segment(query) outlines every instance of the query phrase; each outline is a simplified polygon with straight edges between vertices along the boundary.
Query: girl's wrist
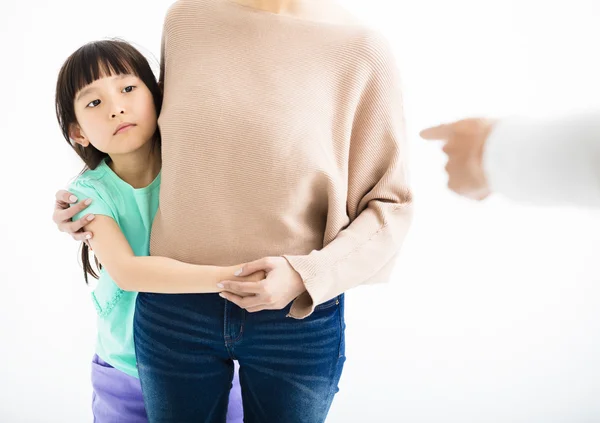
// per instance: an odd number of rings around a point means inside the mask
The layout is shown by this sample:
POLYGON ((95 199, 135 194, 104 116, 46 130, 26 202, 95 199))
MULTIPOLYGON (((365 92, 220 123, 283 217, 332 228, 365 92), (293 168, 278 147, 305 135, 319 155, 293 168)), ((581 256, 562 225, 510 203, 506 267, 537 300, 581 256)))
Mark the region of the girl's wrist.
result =
MULTIPOLYGON (((231 280, 234 278, 234 274, 237 269, 238 271, 238 267, 233 266, 229 266, 227 267, 216 267, 215 284, 216 285, 221 282, 224 281, 231 280)), ((224 290, 221 288, 217 287, 217 292, 221 292, 224 290)))

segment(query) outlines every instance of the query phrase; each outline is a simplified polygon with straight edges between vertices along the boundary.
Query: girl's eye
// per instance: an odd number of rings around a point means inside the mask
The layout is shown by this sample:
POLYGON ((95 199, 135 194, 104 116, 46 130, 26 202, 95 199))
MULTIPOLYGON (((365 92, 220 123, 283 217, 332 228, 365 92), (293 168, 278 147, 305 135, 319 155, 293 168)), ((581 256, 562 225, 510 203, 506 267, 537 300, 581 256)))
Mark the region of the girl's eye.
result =
POLYGON ((136 87, 134 86, 128 86, 123 89, 123 92, 127 92, 128 93, 132 91, 136 87))
POLYGON ((100 104, 100 100, 95 100, 91 102, 85 107, 94 108, 100 104))

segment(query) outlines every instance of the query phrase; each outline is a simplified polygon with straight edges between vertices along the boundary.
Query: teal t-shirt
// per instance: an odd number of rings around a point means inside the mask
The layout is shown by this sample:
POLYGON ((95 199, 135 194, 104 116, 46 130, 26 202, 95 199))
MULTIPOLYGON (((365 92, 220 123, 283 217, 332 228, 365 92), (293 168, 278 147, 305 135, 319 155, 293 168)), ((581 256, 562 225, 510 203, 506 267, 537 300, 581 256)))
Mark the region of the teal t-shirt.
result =
MULTIPOLYGON (((151 184, 143 188, 135 189, 117 176, 104 160, 96 169, 86 171, 71 184, 69 191, 78 197, 79 202, 91 197, 92 204, 73 218, 78 219, 89 213, 108 216, 115 220, 129 243, 136 256, 148 256, 151 225, 159 205, 160 172, 151 184)), ((100 271, 97 286, 92 293, 92 299, 98 314, 97 325, 98 331, 96 351, 97 355, 112 366, 134 377, 138 377, 135 355, 133 335, 133 318, 137 293, 122 290, 113 281, 104 268, 100 271)))

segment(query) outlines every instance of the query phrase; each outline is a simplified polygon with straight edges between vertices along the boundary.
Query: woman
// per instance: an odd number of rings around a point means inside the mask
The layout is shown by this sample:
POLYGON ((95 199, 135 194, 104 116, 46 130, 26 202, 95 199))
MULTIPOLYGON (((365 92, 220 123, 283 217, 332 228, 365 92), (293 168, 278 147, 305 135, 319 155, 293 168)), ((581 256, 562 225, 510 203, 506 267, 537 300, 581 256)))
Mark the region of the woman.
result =
MULTIPOLYGON (((232 359, 239 360, 245 422, 324 422, 338 385, 344 362, 344 292, 354 287, 387 279, 411 221, 411 198, 406 179, 403 118, 397 70, 387 43, 373 31, 348 21, 347 15, 334 1, 180 0, 169 9, 164 28, 161 79, 164 83, 165 97, 159 123, 163 139, 163 163, 160 205, 152 228, 151 253, 191 263, 221 265, 250 262, 237 276, 264 269, 267 279, 254 283, 221 282, 226 293, 191 295, 139 294, 135 330, 138 366, 150 421, 173 422, 199 421, 223 422, 232 374, 232 359)), ((77 222, 68 223, 68 213, 54 216, 62 231, 77 232, 77 222)), ((61 191, 56 196, 67 201, 68 195, 61 191)))

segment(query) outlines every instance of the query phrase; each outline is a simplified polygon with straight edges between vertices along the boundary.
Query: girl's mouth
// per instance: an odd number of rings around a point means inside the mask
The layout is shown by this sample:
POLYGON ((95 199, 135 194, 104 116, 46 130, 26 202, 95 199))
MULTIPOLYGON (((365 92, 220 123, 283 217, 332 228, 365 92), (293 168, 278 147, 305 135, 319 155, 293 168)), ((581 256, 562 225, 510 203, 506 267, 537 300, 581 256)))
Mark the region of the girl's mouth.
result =
POLYGON ((113 135, 116 135, 126 131, 131 128, 137 125, 130 123, 124 123, 120 125, 119 125, 113 135))

